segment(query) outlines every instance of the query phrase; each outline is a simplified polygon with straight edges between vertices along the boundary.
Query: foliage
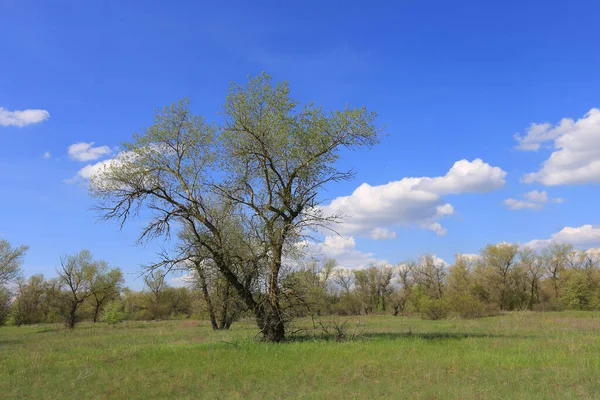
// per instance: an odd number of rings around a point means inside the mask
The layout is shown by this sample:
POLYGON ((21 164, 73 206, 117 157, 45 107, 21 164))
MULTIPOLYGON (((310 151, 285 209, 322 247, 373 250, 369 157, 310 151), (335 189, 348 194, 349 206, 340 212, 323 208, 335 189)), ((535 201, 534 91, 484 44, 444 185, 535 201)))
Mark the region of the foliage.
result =
MULTIPOLYGON (((290 97, 287 83, 272 84, 270 76, 263 74, 249 80, 246 85, 233 84, 223 106, 223 124, 207 124, 204 119, 191 113, 186 99, 174 104, 157 113, 155 123, 128 143, 118 159, 91 179, 91 192, 99 201, 98 207, 106 219, 116 219, 123 225, 130 215, 145 206, 154 216, 139 236, 141 240, 168 235, 174 222, 192 237, 193 255, 212 262, 250 310, 254 312, 259 329, 269 341, 284 340, 286 319, 291 316, 282 308, 281 283, 284 256, 313 228, 318 228, 338 220, 337 216, 323 216, 316 198, 324 186, 332 182, 350 179, 354 174, 335 168, 342 150, 369 147, 378 142, 378 129, 373 125, 376 115, 363 108, 349 108, 328 112, 310 103, 302 107, 290 97)), ((185 250, 167 259, 172 265, 194 270, 189 251, 185 250)))
POLYGON ((420 299, 419 306, 419 311, 423 319, 434 320, 444 319, 448 316, 450 311, 450 307, 445 299, 439 298, 431 298, 425 295, 420 299))
POLYGON ((117 301, 113 301, 108 303, 104 309, 102 313, 102 317, 101 318, 102 322, 113 325, 119 323, 123 322, 125 319, 125 315, 122 309, 122 305, 117 301))
POLYGON ((4 239, 0 239, 0 286, 3 286, 7 283, 16 279, 21 273, 20 267, 24 256, 28 249, 28 246, 21 246, 13 248, 8 241, 4 239))

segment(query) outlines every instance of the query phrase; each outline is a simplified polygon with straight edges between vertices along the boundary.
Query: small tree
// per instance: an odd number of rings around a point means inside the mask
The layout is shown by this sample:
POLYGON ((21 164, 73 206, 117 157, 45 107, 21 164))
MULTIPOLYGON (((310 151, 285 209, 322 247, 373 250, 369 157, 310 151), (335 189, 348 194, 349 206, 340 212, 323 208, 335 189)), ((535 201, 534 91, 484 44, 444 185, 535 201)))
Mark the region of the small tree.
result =
POLYGON ((160 269, 156 269, 151 273, 144 276, 144 282, 146 286, 150 291, 149 296, 149 310, 152 316, 152 319, 159 319, 166 316, 168 311, 166 305, 162 300, 164 289, 168 287, 165 278, 166 272, 160 269))
POLYGON ((94 308, 93 313, 93 323, 97 322, 103 307, 107 302, 118 299, 124 281, 121 271, 117 268, 109 270, 108 265, 105 261, 99 261, 95 263, 96 267, 94 272, 91 278, 90 287, 92 304, 94 308))
POLYGON ((51 305, 51 300, 48 295, 49 289, 49 285, 45 280, 43 275, 32 275, 28 280, 20 279, 17 282, 17 286, 16 297, 12 307, 12 314, 16 325, 31 324, 39 323, 47 320, 48 315, 51 305))
POLYGON ((54 295, 58 303, 60 311, 68 328, 72 330, 80 319, 80 309, 82 305, 92 294, 91 287, 94 275, 97 269, 97 265, 93 261, 92 254, 87 250, 83 250, 74 255, 67 255, 61 259, 61 267, 57 270, 58 278, 57 285, 54 289, 54 295))

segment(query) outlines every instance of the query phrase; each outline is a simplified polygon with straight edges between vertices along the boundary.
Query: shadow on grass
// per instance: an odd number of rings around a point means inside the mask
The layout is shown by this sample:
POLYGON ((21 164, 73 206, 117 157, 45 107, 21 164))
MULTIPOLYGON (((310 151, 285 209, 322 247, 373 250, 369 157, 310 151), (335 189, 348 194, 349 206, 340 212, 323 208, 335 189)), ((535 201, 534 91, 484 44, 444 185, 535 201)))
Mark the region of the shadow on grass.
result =
POLYGON ((1 339, 0 337, 0 347, 10 345, 15 345, 24 343, 24 341, 23 340, 9 339, 1 339))
MULTIPOLYGON (((526 338, 526 336, 520 335, 510 335, 486 333, 447 332, 375 332, 373 333, 363 333, 359 335, 352 336, 352 334, 348 334, 342 341, 361 340, 388 340, 411 339, 421 339, 434 341, 437 340, 461 340, 471 338, 526 338)), ((286 342, 333 341, 338 341, 335 337, 321 333, 317 334, 303 333, 290 336, 286 339, 286 342)))

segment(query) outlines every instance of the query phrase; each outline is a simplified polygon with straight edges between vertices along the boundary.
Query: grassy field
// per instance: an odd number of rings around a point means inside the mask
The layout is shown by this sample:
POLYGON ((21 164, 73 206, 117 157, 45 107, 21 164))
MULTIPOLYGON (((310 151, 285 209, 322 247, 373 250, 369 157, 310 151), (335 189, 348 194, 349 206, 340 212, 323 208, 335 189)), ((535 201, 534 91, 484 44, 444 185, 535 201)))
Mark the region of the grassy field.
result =
POLYGON ((360 318, 361 327, 349 330, 363 332, 358 340, 338 342, 303 334, 283 344, 257 343, 253 339, 257 331, 251 322, 236 323, 229 332, 213 332, 205 321, 128 322, 115 326, 83 323, 70 333, 57 325, 0 328, 0 398, 14 399, 127 398, 321 398, 334 399, 367 398, 454 399, 538 399, 600 398, 600 313, 564 312, 560 313, 515 313, 477 320, 424 321, 417 318, 378 316, 360 318))

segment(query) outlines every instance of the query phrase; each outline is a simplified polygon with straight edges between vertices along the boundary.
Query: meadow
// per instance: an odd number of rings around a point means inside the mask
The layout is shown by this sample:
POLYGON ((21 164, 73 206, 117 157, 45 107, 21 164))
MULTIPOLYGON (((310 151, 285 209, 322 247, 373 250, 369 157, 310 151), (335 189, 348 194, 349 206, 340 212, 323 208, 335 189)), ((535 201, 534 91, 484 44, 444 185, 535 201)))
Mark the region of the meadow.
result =
MULTIPOLYGON (((512 312, 500 316, 471 320, 424 321, 417 317, 397 317, 382 315, 354 318, 348 323, 347 339, 340 342, 311 331, 299 331, 282 344, 257 342, 254 321, 236 322, 229 331, 212 331, 208 322, 187 320, 148 322, 126 322, 116 325, 81 323, 72 332, 53 324, 0 328, 0 399, 151 398, 246 398, 265 399, 288 398, 343 399, 358 398, 465 399, 600 399, 600 312, 562 312, 552 313, 512 312)), ((295 329, 309 328, 312 321, 300 320, 295 323, 295 329)))

